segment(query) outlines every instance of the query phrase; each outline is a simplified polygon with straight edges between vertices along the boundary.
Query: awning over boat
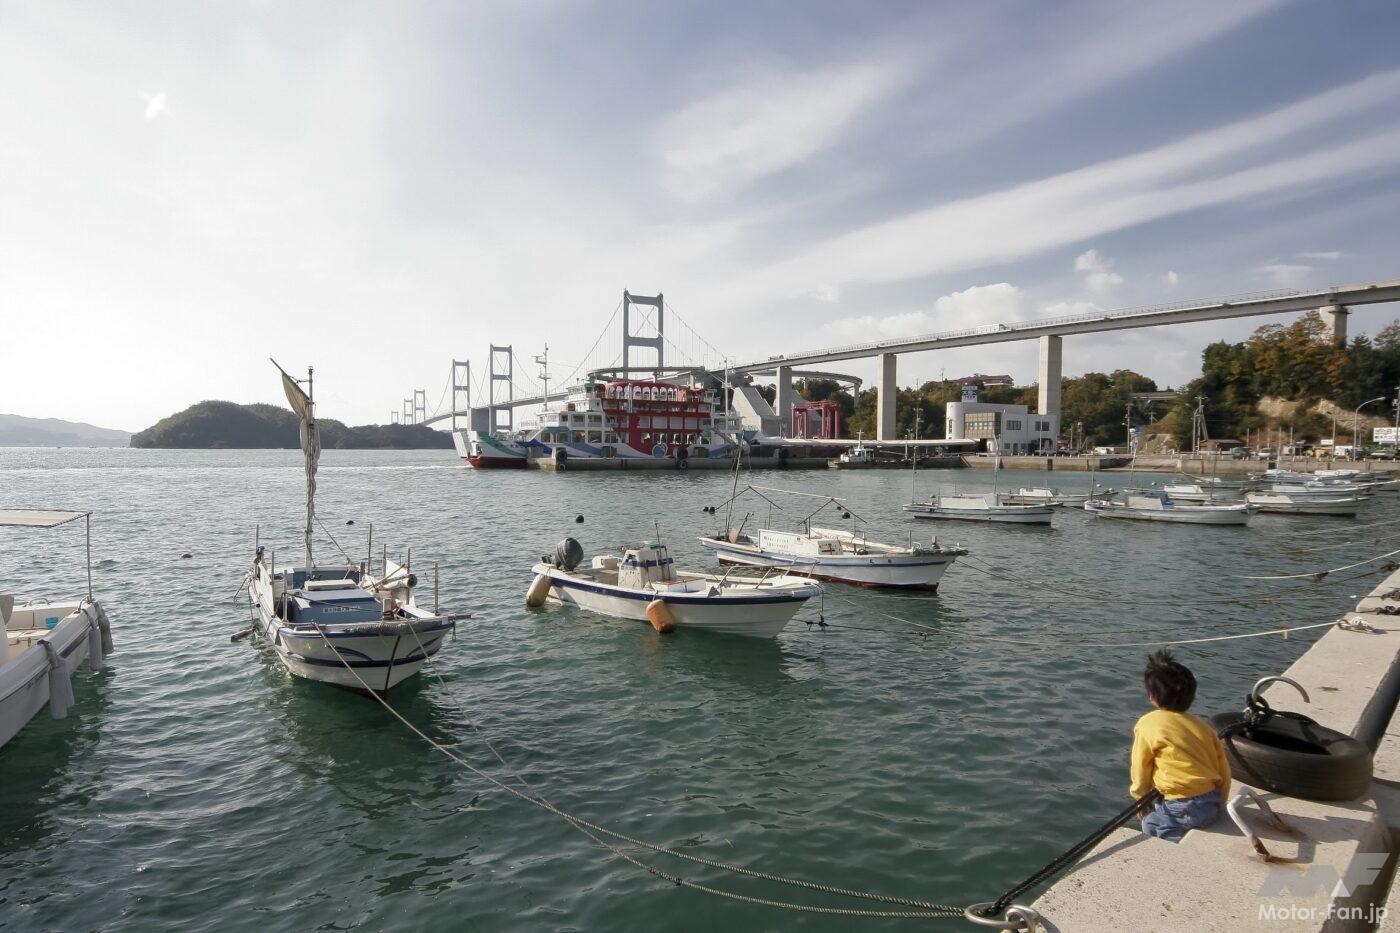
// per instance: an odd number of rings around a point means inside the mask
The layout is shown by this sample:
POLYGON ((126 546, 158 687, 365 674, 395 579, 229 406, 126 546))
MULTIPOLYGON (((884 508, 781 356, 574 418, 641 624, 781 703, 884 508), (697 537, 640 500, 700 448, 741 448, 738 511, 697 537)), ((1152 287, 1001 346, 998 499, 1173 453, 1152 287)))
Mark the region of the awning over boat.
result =
POLYGON ((64 510, 38 509, 0 508, 0 526, 9 526, 50 528, 88 516, 90 512, 64 510))

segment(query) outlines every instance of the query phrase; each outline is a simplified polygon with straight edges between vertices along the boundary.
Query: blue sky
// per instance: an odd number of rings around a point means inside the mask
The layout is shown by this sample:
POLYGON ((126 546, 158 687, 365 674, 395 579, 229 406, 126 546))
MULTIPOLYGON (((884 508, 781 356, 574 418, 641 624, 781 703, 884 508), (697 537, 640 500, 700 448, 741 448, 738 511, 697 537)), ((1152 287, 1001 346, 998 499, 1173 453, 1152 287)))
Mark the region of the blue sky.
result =
MULTIPOLYGON (((484 361, 487 343, 514 344, 523 359, 549 343, 557 374, 583 359, 625 289, 665 293, 686 321, 719 350, 737 359, 864 339, 1208 296, 1400 277, 1400 5, 1378 2, 1087 3, 293 4, 0 3, 0 205, 0 307, 25 337, 0 346, 0 411, 69 418, 134 429, 201 398, 278 401, 268 354, 292 368, 316 364, 323 414, 353 422, 378 421, 415 386, 437 404, 451 357, 484 361)), ((1079 338, 1066 343, 1066 373, 1130 366, 1172 385, 1195 375, 1204 343, 1247 335, 1261 320, 1079 338)), ((977 370, 1035 377, 1031 343, 902 357, 900 383, 977 370)), ((1384 306, 1357 311, 1352 328, 1373 333, 1400 313, 1384 306)))

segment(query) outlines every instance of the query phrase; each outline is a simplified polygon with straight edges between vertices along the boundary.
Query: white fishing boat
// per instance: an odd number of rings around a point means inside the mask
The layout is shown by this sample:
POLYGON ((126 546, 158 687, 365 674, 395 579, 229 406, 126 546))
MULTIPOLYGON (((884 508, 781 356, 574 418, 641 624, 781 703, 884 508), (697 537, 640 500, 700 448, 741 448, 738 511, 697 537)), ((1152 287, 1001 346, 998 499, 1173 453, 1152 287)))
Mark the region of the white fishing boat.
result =
POLYGON ((1091 493, 1063 493, 1058 488, 1022 486, 1014 492, 1000 495, 998 500, 1003 504, 1026 505, 1041 505, 1075 507, 1082 506, 1090 497, 1110 495, 1114 493, 1113 489, 1096 489, 1091 493))
POLYGON ((1296 497, 1329 498, 1358 496, 1365 498, 1374 495, 1374 489, 1365 485, 1339 482, 1319 483, 1311 481, 1303 482, 1261 482, 1252 492, 1282 493, 1296 497))
POLYGON ((840 454, 838 459, 841 464, 848 466, 871 466, 875 461, 875 452, 863 445, 863 438, 859 438, 856 446, 840 454))
POLYGON ((0 747, 9 741, 46 705, 54 719, 64 719, 74 700, 70 678, 85 659, 91 669, 100 669, 112 648, 110 627, 105 613, 92 594, 90 544, 90 513, 83 511, 0 508, 0 526, 47 530, 82 518, 89 529, 87 540, 87 595, 78 600, 54 602, 36 596, 17 606, 14 594, 0 595, 0 619, 5 637, 0 646, 0 747))
POLYGON ((936 590, 945 572, 967 549, 940 545, 935 538, 928 546, 911 542, 908 546, 887 544, 871 540, 862 533, 833 529, 813 527, 799 533, 763 529, 752 535, 736 531, 732 534, 701 537, 702 546, 715 554, 721 564, 783 569, 790 574, 871 587, 878 587, 936 590))
POLYGON ((414 597, 417 578, 406 560, 402 566, 384 557, 381 575, 370 574, 368 561, 318 567, 312 555, 315 479, 320 447, 309 369, 306 390, 282 370, 283 385, 290 405, 301 419, 301 443, 305 458, 307 486, 303 565, 278 568, 275 556, 256 540, 253 565, 245 577, 245 586, 252 605, 256 629, 292 675, 357 691, 386 692, 417 672, 439 649, 460 615, 444 615, 419 608, 414 597))
POLYGON ((1203 503, 1223 498, 1223 493, 1217 488, 1207 488, 1197 483, 1168 483, 1163 485, 1162 489, 1174 502, 1203 503))
POLYGON ((1246 494, 1246 501, 1260 512, 1283 514, 1346 516, 1355 516, 1365 500, 1362 496, 1335 495, 1330 497, 1291 494, 1284 492, 1251 492, 1246 494))
POLYGON ((1254 508, 1246 504, 1206 505, 1178 503, 1164 492, 1127 494, 1122 501, 1110 499, 1091 499, 1084 508, 1103 518, 1214 525, 1245 525, 1254 508))
POLYGON ((1051 522, 1055 506, 1030 504, 1006 504, 999 502, 995 492, 983 495, 933 495, 928 502, 917 502, 904 505, 903 510, 912 513, 916 518, 1005 523, 1047 525, 1051 522))
POLYGON ((567 604, 607 616, 647 622, 664 635, 679 629, 771 638, 780 633, 806 601, 823 592, 820 584, 804 577, 782 574, 750 579, 677 570, 665 544, 656 542, 622 548, 620 555, 595 555, 587 567, 580 566, 584 552, 576 539, 566 538, 550 557, 533 566, 534 577, 525 602, 532 608, 551 602, 567 604))

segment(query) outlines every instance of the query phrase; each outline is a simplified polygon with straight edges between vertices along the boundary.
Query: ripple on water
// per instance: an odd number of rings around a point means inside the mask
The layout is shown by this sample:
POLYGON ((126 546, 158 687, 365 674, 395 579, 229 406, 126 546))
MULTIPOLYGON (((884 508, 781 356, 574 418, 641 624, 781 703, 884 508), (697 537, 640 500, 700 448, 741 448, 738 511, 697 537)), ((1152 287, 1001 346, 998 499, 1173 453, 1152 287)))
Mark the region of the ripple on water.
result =
MULTIPOLYGON (((1225 600, 1277 586, 1232 580, 1231 575, 1332 567, 1388 549, 1375 531, 1359 533, 1355 547, 1308 551, 1332 536, 1294 537, 1295 530, 1350 526, 1321 519, 1261 521, 1247 529, 1131 528, 1067 511, 1050 530, 944 527, 903 517, 911 477, 887 472, 773 474, 762 481, 839 493, 892 540, 938 535, 967 545, 976 559, 954 567, 938 597, 893 598, 835 587, 821 608, 828 630, 795 625, 772 645, 651 630, 558 608, 523 610, 529 565, 567 533, 593 551, 662 531, 681 560, 705 563, 694 535, 717 524, 700 507, 724 500, 730 479, 719 474, 472 473, 444 452, 325 452, 318 510, 344 548, 360 555, 369 529, 398 556, 411 546, 421 580, 439 564, 442 605, 471 613, 428 670, 395 694, 394 704, 431 736, 504 779, 473 720, 524 778, 559 805, 625 832, 707 856, 797 876, 957 903, 994 896, 1121 805, 1131 722, 1142 709, 1139 650, 1074 647, 1072 633, 1151 632, 1150 638, 1238 631, 1336 614, 1365 581, 1291 587, 1280 608, 1225 600)), ((118 649, 105 672, 78 677, 74 714, 60 723, 41 717, 0 753, 9 806, 0 813, 0 928, 226 930, 387 928, 708 929, 720 924, 845 929, 837 918, 781 916, 660 883, 562 824, 445 761, 368 699, 291 679, 264 645, 228 637, 247 627, 248 607, 236 594, 256 528, 283 564, 296 558, 302 480, 296 451, 0 451, 0 468, 12 501, 92 509, 95 588, 112 616, 118 649)), ((1317 634, 1182 648, 1201 681, 1201 710, 1233 709, 1256 676, 1285 668, 1317 634)), ((25 594, 81 592, 82 534, 43 533, 0 536, 0 564, 25 594)), ((750 895, 802 899, 801 893, 638 852, 664 869, 750 895)), ((922 492, 942 483, 991 488, 987 477, 965 473, 921 473, 922 492)), ((1380 497, 1369 517, 1396 517, 1395 497, 1380 497)), ((1057 486, 1087 489, 1088 477, 1056 475, 1057 486)))

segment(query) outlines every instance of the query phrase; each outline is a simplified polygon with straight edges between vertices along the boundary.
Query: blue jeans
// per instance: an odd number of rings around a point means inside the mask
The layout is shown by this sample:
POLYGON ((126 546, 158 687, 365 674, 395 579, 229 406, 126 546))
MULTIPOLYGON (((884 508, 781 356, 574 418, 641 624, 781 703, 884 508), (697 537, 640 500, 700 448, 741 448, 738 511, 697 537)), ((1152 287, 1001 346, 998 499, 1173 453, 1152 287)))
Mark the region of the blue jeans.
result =
POLYGON ((1204 794, 1188 798, 1163 800, 1142 819, 1142 829, 1145 834, 1177 843, 1191 829, 1208 827, 1216 822, 1221 816, 1223 801, 1221 790, 1217 788, 1204 794))

